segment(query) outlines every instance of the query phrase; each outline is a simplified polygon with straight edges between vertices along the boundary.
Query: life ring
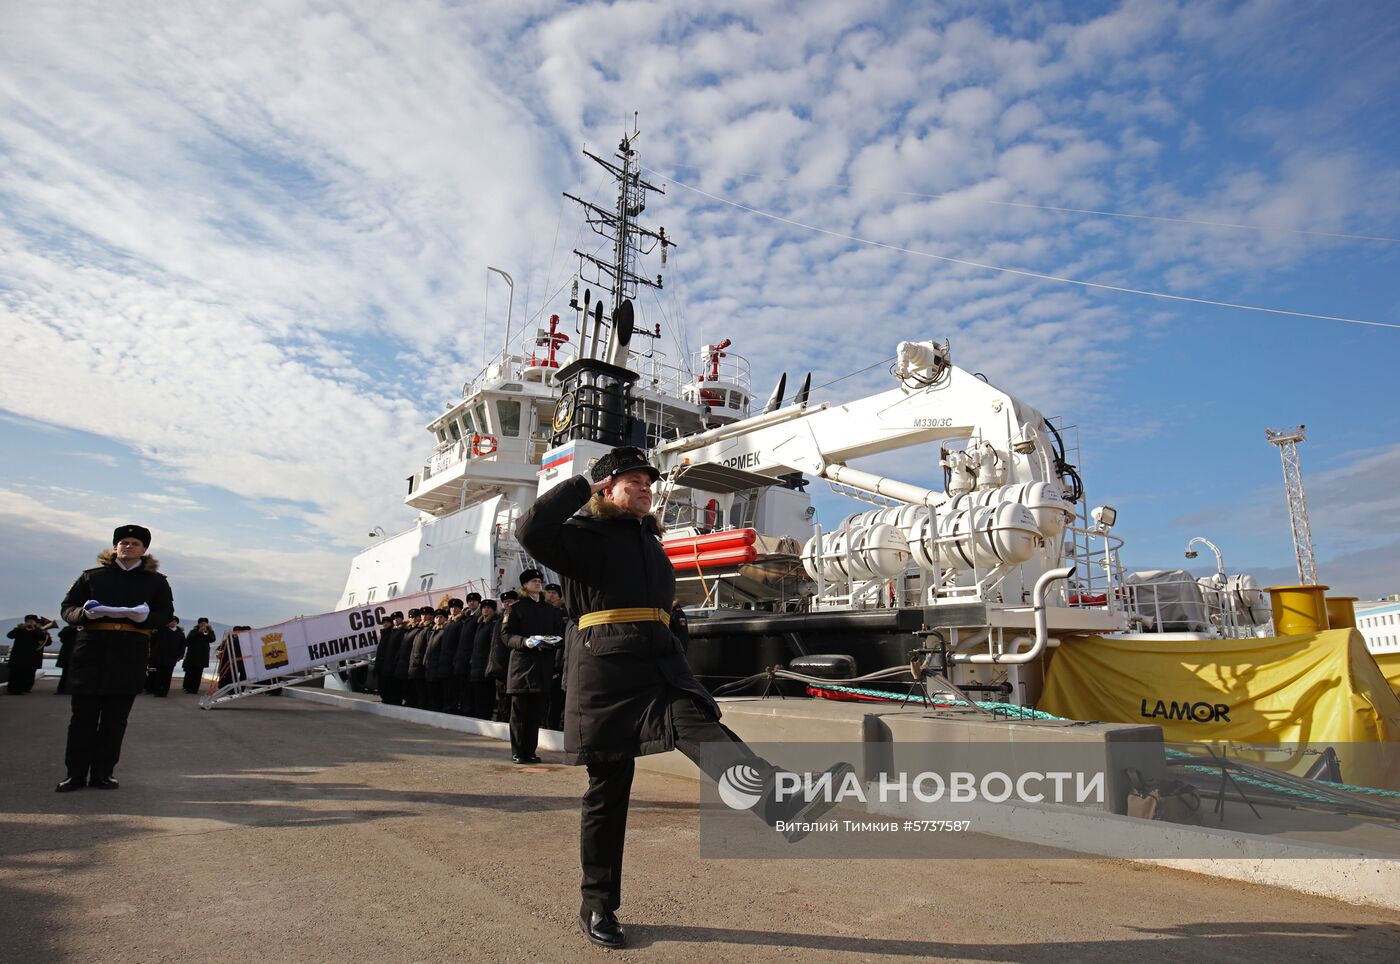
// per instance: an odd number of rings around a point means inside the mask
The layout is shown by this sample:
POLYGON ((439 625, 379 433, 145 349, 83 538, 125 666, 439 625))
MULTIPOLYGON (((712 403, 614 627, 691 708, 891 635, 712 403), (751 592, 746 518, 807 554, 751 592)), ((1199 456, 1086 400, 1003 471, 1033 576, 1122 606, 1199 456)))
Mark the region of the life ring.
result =
POLYGON ((472 444, 471 449, 473 457, 482 457, 494 454, 497 450, 498 445, 496 437, 490 435, 474 434, 472 437, 472 444))

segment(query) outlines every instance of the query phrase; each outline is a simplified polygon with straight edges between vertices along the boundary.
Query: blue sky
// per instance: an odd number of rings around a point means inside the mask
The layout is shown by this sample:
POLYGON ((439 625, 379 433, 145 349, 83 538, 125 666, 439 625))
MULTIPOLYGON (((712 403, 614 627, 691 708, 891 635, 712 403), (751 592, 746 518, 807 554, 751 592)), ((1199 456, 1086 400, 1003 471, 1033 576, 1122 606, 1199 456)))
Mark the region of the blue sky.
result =
MULTIPOLYGON (((1195 3, 449 3, 415 0, 395 5, 291 1, 227 6, 59 2, 13 10, 0 41, 0 436, 0 535, 30 562, 0 586, 0 614, 50 610, 117 521, 146 522, 181 604, 220 621, 264 623, 330 606, 368 529, 407 526, 402 481, 430 448, 423 426, 501 340, 507 292, 488 264, 516 278, 515 322, 562 308, 579 224, 559 192, 595 194, 599 178, 578 148, 609 149, 634 110, 640 113, 642 161, 668 190, 646 213, 678 241, 661 298, 639 306, 691 348, 729 336, 752 362, 760 397, 783 370, 823 383, 890 357, 899 339, 951 338, 955 362, 1078 427, 1089 499, 1118 506, 1130 565, 1175 566, 1192 534, 1220 543, 1229 567, 1290 579, 1292 555, 1278 459, 1262 430, 1307 423, 1303 460, 1322 580, 1363 597, 1400 588, 1400 417, 1396 411, 1400 330, 1093 291, 856 243, 745 212, 727 200, 834 233, 939 256, 1148 291, 1400 325, 1400 242, 1400 222, 1400 30, 1391 4, 1195 3), (1075 208, 1148 217, 1073 214, 1049 208, 1075 208)), ((880 459, 879 468, 914 482, 937 477, 927 451, 880 459)), ((829 398, 883 390, 889 376, 881 366, 831 388, 829 398)), ((822 518, 838 518, 846 505, 820 494, 822 518)))

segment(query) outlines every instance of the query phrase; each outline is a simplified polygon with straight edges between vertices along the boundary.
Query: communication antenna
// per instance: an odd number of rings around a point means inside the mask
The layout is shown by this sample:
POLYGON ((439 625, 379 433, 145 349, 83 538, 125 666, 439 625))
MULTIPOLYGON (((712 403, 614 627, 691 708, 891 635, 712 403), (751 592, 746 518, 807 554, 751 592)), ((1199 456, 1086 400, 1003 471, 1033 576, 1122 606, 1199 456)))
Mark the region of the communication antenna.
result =
POLYGON ((1299 579, 1302 585, 1313 585, 1317 583, 1316 566, 1303 480, 1297 447, 1300 442, 1306 441, 1305 426, 1300 424, 1296 429, 1281 431, 1266 429, 1266 436, 1269 442, 1279 448, 1281 458, 1299 579))

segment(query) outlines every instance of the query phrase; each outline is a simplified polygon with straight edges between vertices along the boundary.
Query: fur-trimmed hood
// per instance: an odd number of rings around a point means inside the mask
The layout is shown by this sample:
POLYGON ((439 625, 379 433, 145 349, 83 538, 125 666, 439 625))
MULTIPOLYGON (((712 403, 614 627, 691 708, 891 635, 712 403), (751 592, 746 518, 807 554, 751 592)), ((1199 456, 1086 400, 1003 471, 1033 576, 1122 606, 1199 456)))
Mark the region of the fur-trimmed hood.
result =
MULTIPOLYGON (((97 556, 97 560, 100 565, 105 566, 111 564, 116 556, 115 548, 109 548, 101 551, 97 556)), ((142 568, 152 571, 159 571, 159 562, 154 556, 148 554, 141 556, 142 568)))
MULTIPOLYGON (((606 522, 636 518, 629 513, 607 500, 599 493, 595 493, 586 505, 575 514, 579 517, 606 522)), ((643 528, 659 538, 666 530, 657 515, 649 513, 640 520, 643 528)))

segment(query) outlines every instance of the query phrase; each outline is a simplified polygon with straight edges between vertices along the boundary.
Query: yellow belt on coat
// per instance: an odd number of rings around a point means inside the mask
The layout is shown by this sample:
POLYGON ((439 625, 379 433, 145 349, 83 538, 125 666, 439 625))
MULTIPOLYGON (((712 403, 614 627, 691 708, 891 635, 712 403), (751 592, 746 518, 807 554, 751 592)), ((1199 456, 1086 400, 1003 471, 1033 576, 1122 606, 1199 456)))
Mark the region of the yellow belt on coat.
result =
POLYGON ((79 628, 85 630, 119 631, 137 633, 143 635, 150 635, 152 630, 128 623, 113 621, 101 621, 83 623, 79 628))
POLYGON ((670 613, 665 610, 657 608, 622 608, 591 612, 579 618, 578 627, 582 629, 598 625, 637 622, 659 622, 669 627, 671 619, 670 613))

